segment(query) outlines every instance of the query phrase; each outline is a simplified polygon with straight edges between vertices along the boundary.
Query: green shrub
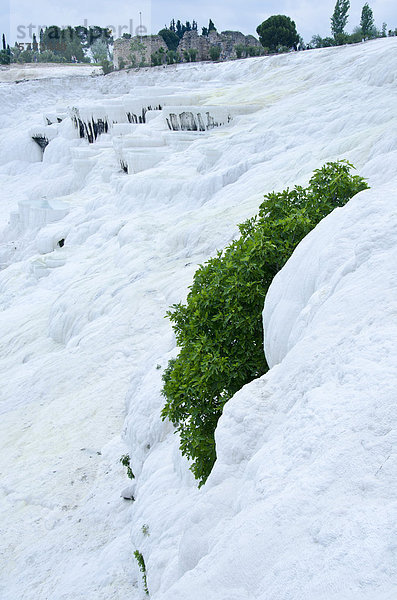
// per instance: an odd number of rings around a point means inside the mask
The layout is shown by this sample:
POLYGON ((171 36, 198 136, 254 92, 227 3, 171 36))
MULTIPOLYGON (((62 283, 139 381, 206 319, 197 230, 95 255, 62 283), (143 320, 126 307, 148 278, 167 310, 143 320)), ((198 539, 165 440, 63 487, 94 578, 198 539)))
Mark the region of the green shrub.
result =
POLYGON ((198 50, 194 48, 190 48, 192 49, 189 49, 190 62, 196 62, 198 53, 198 50))
POLYGON ((163 39, 167 46, 168 50, 174 51, 174 53, 177 49, 179 44, 180 39, 176 34, 175 32, 169 29, 165 28, 158 32, 158 36, 159 34, 163 39))
POLYGON ((107 59, 103 59, 100 64, 101 64, 103 72, 104 75, 108 74, 113 71, 113 64, 107 59))
POLYGON ((221 52, 221 48, 218 46, 211 46, 209 50, 209 54, 212 61, 218 61, 220 57, 221 52))
POLYGON ((161 63, 159 61, 160 58, 158 54, 156 53, 152 53, 151 56, 151 66, 159 66, 161 63))
POLYGON ((32 51, 27 49, 21 52, 18 59, 18 62, 24 63, 28 63, 32 62, 33 58, 33 54, 32 51))
POLYGON ((249 57, 255 57, 260 55, 260 48, 256 46, 248 46, 246 50, 247 53, 249 57))
POLYGON ((170 50, 168 50, 166 54, 166 59, 168 66, 177 62, 177 55, 176 51, 170 50))
POLYGON ((347 35, 346 42, 348 44, 354 44, 359 43, 363 40, 363 36, 361 32, 355 32, 350 35, 347 35))
POLYGON ((0 64, 5 65, 11 64, 10 63, 10 56, 7 52, 7 51, 3 49, 1 50, 0 51, 0 64))
POLYGON ((234 49, 235 49, 237 59, 241 59, 243 57, 243 53, 245 57, 246 55, 246 46, 242 44, 237 44, 234 49))
POLYGON ((126 455, 122 455, 120 459, 120 463, 124 466, 125 466, 127 471, 127 475, 130 479, 134 479, 135 477, 130 465, 130 457, 127 453, 126 455))
POLYGON ((38 61, 41 62, 59 62, 59 57, 51 50, 43 50, 38 56, 38 61))
POLYGON ((142 573, 142 577, 144 590, 147 595, 149 594, 148 588, 147 585, 147 581, 146 568, 143 556, 137 549, 134 553, 134 557, 135 557, 138 563, 140 570, 142 573))
POLYGON ((108 48, 107 44, 104 40, 100 39, 96 39, 91 46, 91 51, 94 62, 101 64, 108 59, 108 48))
POLYGON ((208 477, 216 458, 214 432, 224 405, 243 385, 264 374, 267 369, 263 349, 262 312, 266 293, 274 276, 283 266, 301 240, 335 207, 344 205, 353 195, 368 187, 363 178, 351 175, 352 164, 342 160, 334 163, 328 163, 314 172, 307 188, 297 186, 279 193, 273 192, 266 195, 257 215, 239 226, 241 236, 197 269, 185 304, 175 304, 167 314, 172 322, 180 352, 177 358, 170 361, 163 375, 163 394, 167 400, 162 412, 163 419, 169 418, 179 432, 181 453, 193 461, 191 469, 201 486, 208 477))

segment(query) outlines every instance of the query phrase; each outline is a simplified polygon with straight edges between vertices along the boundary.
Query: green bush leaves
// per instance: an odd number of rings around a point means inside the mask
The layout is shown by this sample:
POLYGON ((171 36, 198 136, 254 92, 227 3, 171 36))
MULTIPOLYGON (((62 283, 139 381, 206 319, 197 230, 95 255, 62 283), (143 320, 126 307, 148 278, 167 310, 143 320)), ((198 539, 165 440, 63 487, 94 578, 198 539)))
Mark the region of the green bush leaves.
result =
POLYGON ((257 215, 239 226, 240 237, 197 269, 185 304, 175 304, 167 314, 172 322, 180 352, 177 358, 170 361, 163 375, 163 394, 167 400, 162 412, 163 419, 170 418, 180 435, 182 453, 192 460, 191 470, 201 485, 206 481, 216 458, 214 432, 225 403, 243 386, 266 372, 267 367, 263 351, 262 311, 266 294, 274 275, 281 269, 301 240, 329 213, 336 207, 344 205, 353 195, 368 187, 364 179, 350 174, 353 165, 344 160, 328 163, 314 172, 307 188, 297 186, 279 193, 273 192, 266 195, 257 215))
POLYGON ((147 595, 149 595, 149 592, 147 584, 147 575, 145 562, 143 556, 141 552, 137 550, 134 551, 134 556, 137 561, 140 570, 142 574, 143 587, 146 594, 147 595))

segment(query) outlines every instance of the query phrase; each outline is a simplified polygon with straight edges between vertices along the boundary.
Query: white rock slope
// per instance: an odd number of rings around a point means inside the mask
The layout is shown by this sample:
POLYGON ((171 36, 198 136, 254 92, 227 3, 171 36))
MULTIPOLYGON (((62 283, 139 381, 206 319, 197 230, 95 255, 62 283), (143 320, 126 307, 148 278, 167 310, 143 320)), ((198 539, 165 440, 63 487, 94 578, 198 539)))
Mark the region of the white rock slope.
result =
POLYGON ((186 555, 195 556, 190 567, 167 593, 154 597, 168 599, 196 598, 281 600, 300 598, 321 600, 392 598, 395 592, 396 488, 396 365, 397 263, 397 195, 394 185, 359 193, 345 208, 334 211, 303 241, 270 288, 265 306, 266 354, 273 368, 267 375, 244 387, 227 405, 216 432, 218 463, 188 519, 186 529, 195 532, 182 539, 180 556, 186 564, 186 555))
POLYGON ((391 600, 396 586, 395 406, 396 394, 396 281, 397 37, 360 45, 218 64, 190 65, 97 77, 51 78, 20 83, 1 83, 0 210, 0 596, 2 600, 115 600, 144 598, 140 573, 132 553, 138 548, 147 564, 149 593, 154 600, 391 600), (163 315, 169 306, 185 297, 195 269, 237 234, 236 224, 255 213, 265 192, 307 182, 314 168, 335 159, 349 158, 372 187, 332 214, 309 235, 273 283, 265 306, 266 352, 272 369, 266 376, 245 387, 227 405, 216 433, 218 460, 206 485, 199 491, 178 449, 178 440, 169 424, 161 422, 161 373, 176 349, 171 327, 163 315), (181 126, 195 121, 189 113, 208 114, 206 131, 172 131, 163 114, 177 114, 181 126), (129 484, 118 458, 128 452, 136 477, 130 488, 136 502, 122 501, 119 493, 129 484), (44 151, 28 134, 32 131, 49 142, 44 151), (81 137, 72 115, 79 115, 86 135, 81 137))

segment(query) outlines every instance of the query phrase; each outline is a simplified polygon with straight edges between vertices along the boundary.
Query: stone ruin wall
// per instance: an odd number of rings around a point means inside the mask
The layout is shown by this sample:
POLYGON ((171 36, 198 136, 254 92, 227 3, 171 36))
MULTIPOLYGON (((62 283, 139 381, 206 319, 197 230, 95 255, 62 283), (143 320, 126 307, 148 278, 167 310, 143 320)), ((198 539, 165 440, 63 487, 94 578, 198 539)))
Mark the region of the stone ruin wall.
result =
POLYGON ((115 40, 113 50, 113 62, 116 69, 120 69, 120 61, 123 61, 125 67, 130 67, 151 66, 151 55, 161 48, 166 52, 168 48, 161 36, 156 35, 154 36, 150 36, 134 37, 130 39, 124 39, 122 38, 115 40))
MULTIPOLYGON (((235 59, 236 57, 235 45, 241 45, 246 47, 253 46, 262 49, 262 45, 254 36, 250 35, 246 36, 240 32, 236 31, 225 31, 220 34, 216 31, 209 32, 208 36, 199 35, 197 31, 187 31, 184 35, 178 46, 178 51, 184 63, 184 52, 193 49, 197 50, 197 61, 206 61, 210 60, 210 56, 209 51, 211 46, 219 46, 221 50, 220 59, 223 61, 235 59)), ((120 69, 120 61, 127 67, 151 66, 151 55, 162 47, 166 53, 167 47, 162 37, 158 35, 155 36, 144 36, 141 38, 136 37, 129 39, 117 39, 114 43, 113 56, 114 68, 120 69), (131 45, 138 48, 142 42, 142 49, 131 49, 131 45)))
POLYGON ((187 50, 193 49, 197 50, 197 61, 204 61, 209 60, 209 50, 210 44, 207 36, 199 36, 197 31, 190 31, 185 33, 183 37, 178 46, 178 50, 177 50, 182 57, 183 58, 184 51, 189 51, 187 50))
POLYGON ((241 45, 246 47, 253 46, 263 49, 262 45, 254 36, 250 35, 246 36, 240 32, 236 31, 225 31, 220 34, 216 31, 212 31, 206 36, 198 35, 197 31, 191 31, 185 33, 177 49, 183 57, 183 51, 193 48, 197 50, 197 60, 201 61, 210 60, 209 50, 211 46, 219 46, 221 50, 220 60, 231 60, 236 58, 235 45, 241 45))

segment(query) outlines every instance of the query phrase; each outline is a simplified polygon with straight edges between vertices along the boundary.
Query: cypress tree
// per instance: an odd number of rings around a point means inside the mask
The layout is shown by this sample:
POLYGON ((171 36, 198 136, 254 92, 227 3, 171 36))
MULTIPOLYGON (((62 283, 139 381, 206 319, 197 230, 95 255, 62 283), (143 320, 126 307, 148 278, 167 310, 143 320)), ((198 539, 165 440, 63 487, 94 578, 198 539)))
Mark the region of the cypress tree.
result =
POLYGON ((210 19, 209 21, 208 32, 214 31, 218 31, 217 30, 212 20, 210 19))
POLYGON ((369 7, 368 3, 365 3, 362 9, 360 24, 361 29, 364 37, 369 37, 373 33, 374 27, 374 22, 372 9, 369 7))
POLYGON ((350 0, 337 0, 331 20, 331 30, 333 34, 335 39, 344 34, 344 30, 347 23, 348 17, 348 12, 350 8, 350 0))
POLYGON ((176 33, 180 40, 183 36, 182 25, 179 19, 178 18, 176 25, 176 33))
POLYGON ((35 34, 33 34, 33 38, 32 45, 33 52, 37 52, 38 50, 38 44, 37 39, 35 34))

